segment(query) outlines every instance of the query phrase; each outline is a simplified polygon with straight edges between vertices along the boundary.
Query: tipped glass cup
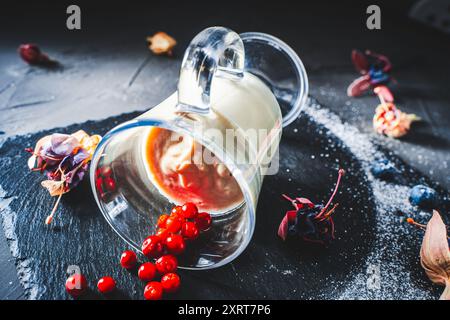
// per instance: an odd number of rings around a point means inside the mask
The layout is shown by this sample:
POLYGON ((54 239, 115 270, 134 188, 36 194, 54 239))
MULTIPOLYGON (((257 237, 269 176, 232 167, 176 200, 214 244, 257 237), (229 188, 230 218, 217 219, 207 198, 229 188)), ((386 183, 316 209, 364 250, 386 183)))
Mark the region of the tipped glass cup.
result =
POLYGON ((147 151, 148 136, 151 129, 157 127, 191 137, 227 167, 241 189, 242 201, 224 210, 210 211, 212 218, 211 228, 202 234, 197 240, 187 243, 186 250, 179 258, 180 268, 197 270, 214 268, 227 264, 240 255, 250 242, 255 227, 257 202, 264 175, 277 173, 278 165, 278 147, 283 127, 288 125, 297 118, 306 100, 308 91, 308 80, 303 64, 295 52, 284 42, 270 35, 252 32, 239 34, 222 27, 212 27, 202 31, 192 41, 186 51, 183 59, 177 91, 161 103, 134 119, 119 125, 106 134, 98 146, 91 162, 90 179, 96 201, 103 215, 111 226, 134 250, 141 252, 141 244, 146 237, 156 232, 158 217, 164 213, 170 213, 171 208, 179 204, 161 191, 149 174, 147 151))

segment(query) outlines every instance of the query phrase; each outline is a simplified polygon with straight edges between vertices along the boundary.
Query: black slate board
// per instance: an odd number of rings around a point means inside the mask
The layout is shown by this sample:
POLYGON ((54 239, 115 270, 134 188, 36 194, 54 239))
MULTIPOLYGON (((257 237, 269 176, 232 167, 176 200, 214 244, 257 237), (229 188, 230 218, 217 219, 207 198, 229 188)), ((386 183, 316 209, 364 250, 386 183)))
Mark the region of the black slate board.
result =
MULTIPOLYGON (((359 162, 339 139, 334 138, 335 152, 329 157, 314 157, 322 152, 330 142, 327 129, 319 125, 307 115, 303 115, 285 131, 280 148, 280 171, 278 175, 266 177, 259 201, 254 238, 248 248, 237 260, 221 268, 207 271, 179 271, 183 281, 181 290, 171 297, 177 299, 309 299, 320 298, 333 299, 340 292, 335 283, 345 283, 361 270, 365 258, 373 246, 376 231, 373 222, 375 214, 373 199, 359 162), (337 240, 330 248, 283 243, 276 235, 278 225, 285 211, 290 209, 290 204, 280 197, 281 193, 306 197, 316 202, 325 201, 333 187, 339 166, 348 170, 337 199, 341 206, 335 216, 337 240)), ((119 267, 118 258, 127 245, 113 232, 99 211, 91 194, 89 183, 86 179, 79 188, 64 196, 53 224, 50 228, 42 223, 53 206, 53 200, 40 186, 43 177, 36 173, 30 173, 26 165, 27 155, 22 149, 32 146, 39 138, 52 132, 73 132, 79 129, 92 133, 103 134, 119 123, 134 117, 138 114, 128 114, 98 122, 91 122, 10 139, 4 143, 0 150, 0 170, 2 178, 0 182, 3 192, 0 209, 9 243, 17 262, 20 278, 29 298, 52 299, 67 299, 64 285, 68 265, 78 265, 87 277, 91 288, 95 289, 96 280, 103 275, 111 275, 117 280, 119 290, 110 298, 141 299, 144 284, 139 281, 135 271, 128 272, 119 267)), ((411 260, 411 272, 434 296, 438 294, 427 281, 420 268, 417 257, 421 236, 407 244, 406 257, 411 260)), ((411 168, 409 181, 425 179, 411 168)), ((93 290, 84 298, 104 298, 93 290)), ((393 159, 400 165, 399 159, 393 159)))

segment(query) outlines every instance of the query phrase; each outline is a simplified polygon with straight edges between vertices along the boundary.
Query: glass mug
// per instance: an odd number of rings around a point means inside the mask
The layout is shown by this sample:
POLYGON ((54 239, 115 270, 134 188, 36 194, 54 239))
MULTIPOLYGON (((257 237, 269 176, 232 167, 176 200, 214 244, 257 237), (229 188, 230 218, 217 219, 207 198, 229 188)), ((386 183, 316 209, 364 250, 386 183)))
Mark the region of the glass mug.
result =
MULTIPOLYGON (((275 37, 261 33, 248 33, 238 34, 224 27, 211 27, 200 32, 191 42, 184 55, 181 68, 177 91, 165 100, 133 120, 119 125, 107 133, 98 146, 92 160, 90 174, 92 189, 98 206, 111 227, 135 250, 140 251, 143 240, 149 235, 156 232, 158 217, 176 205, 181 205, 181 201, 167 192, 165 182, 157 180, 148 163, 162 165, 163 159, 150 160, 153 153, 148 151, 159 143, 167 143, 150 139, 152 132, 170 132, 169 137, 187 141, 187 146, 200 146, 201 162, 208 155, 214 166, 232 177, 233 190, 223 191, 235 193, 235 201, 221 208, 208 207, 206 202, 197 202, 200 211, 207 211, 211 214, 212 222, 210 229, 202 233, 198 239, 187 244, 186 250, 179 258, 179 267, 187 269, 207 269, 221 266, 235 259, 247 246, 255 228, 256 206, 264 175, 276 173, 277 167, 276 158, 282 129, 297 118, 307 97, 308 89, 307 75, 300 59, 290 47, 275 37)), ((223 182, 220 178, 198 185, 207 193, 223 182)), ((223 200, 219 189, 217 201, 223 200)), ((180 196, 190 192, 181 190, 180 196)))

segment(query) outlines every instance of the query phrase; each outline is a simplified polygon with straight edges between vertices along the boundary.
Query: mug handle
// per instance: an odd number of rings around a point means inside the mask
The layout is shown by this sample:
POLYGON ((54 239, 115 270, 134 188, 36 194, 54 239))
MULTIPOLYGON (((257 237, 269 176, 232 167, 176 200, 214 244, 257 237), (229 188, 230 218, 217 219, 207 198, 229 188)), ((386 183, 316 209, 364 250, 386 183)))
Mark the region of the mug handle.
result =
POLYGON ((240 80, 244 74, 244 66, 245 56, 244 45, 239 35, 229 29, 222 27, 210 27, 199 33, 191 42, 184 55, 181 67, 178 85, 178 101, 177 110, 183 112, 190 112, 202 114, 208 113, 210 109, 210 97, 212 81, 215 76, 226 77, 231 79, 240 80))
POLYGON ((302 61, 294 50, 282 40, 278 38, 268 34, 257 32, 247 32, 239 34, 242 40, 247 54, 247 58, 245 62, 245 70, 258 76, 269 86, 280 105, 284 105, 288 109, 282 119, 282 126, 285 127, 292 123, 300 114, 303 107, 306 103, 308 96, 309 86, 307 74, 302 61), (283 70, 279 70, 278 64, 283 63, 283 70))

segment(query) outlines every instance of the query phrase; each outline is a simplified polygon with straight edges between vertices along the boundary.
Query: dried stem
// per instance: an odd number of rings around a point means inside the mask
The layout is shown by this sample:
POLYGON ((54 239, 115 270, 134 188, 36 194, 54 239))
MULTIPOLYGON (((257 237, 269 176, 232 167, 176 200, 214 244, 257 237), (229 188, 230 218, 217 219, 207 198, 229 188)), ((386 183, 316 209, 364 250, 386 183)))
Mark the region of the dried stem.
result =
POLYGON ((317 216, 316 218, 320 218, 327 210, 331 203, 338 190, 340 183, 342 177, 345 173, 344 169, 339 169, 338 176, 335 188, 330 198, 325 206, 317 216))
POLYGON ((383 95, 382 97, 382 94, 377 93, 377 95, 382 105, 383 103, 383 105, 386 104, 386 100, 385 102, 383 95))
POLYGON ((47 225, 51 223, 53 219, 53 217, 57 209, 61 198, 63 194, 64 193, 60 193, 54 206, 50 214, 46 219, 45 222, 47 225))
POLYGON ((292 202, 294 201, 294 200, 285 194, 282 194, 283 197, 288 200, 292 202))
MULTIPOLYGON (((426 231, 427 226, 423 224, 421 224, 417 222, 412 218, 407 218, 406 221, 408 223, 411 225, 412 225, 424 231, 426 231)), ((450 239, 450 236, 447 235, 447 238, 450 239)), ((446 229, 449 229, 448 225, 447 227, 446 225, 446 229)))

